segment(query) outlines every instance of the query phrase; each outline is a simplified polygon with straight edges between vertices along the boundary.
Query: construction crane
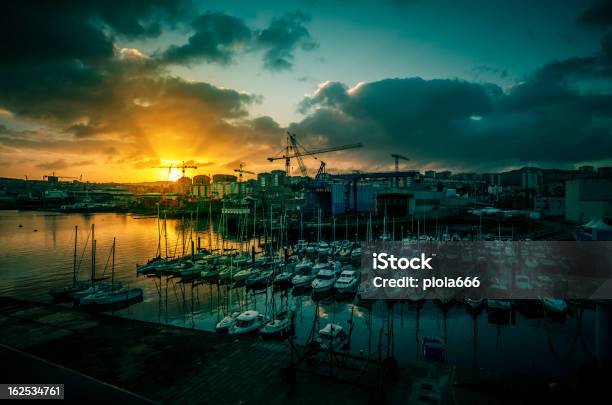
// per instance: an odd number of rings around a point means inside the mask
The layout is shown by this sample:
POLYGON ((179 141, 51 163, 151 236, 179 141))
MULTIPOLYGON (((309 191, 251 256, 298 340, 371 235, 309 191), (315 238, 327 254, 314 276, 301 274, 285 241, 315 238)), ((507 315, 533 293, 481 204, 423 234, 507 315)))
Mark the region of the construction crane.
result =
MULTIPOLYGON (((395 172, 398 173, 399 171, 399 160, 403 160, 407 161, 410 159, 402 155, 396 154, 391 154, 391 158, 392 156, 395 160, 395 172)), ((399 185, 399 179, 396 177, 393 181, 396 187, 399 185)))
MULTIPOLYGON (((287 132, 287 142, 283 156, 270 157, 266 158, 271 162, 282 159, 285 160, 285 170, 287 175, 290 176, 290 169, 291 159, 296 159, 302 176, 307 177, 307 169, 302 159, 305 156, 311 156, 318 160, 318 159, 315 155, 332 152, 350 149, 359 148, 364 145, 361 143, 357 143, 339 146, 322 148, 309 150, 307 149, 298 142, 296 135, 289 132, 287 132)), ((319 169, 319 172, 325 168, 325 162, 319 169)))
POLYGON ((184 160, 180 166, 173 166, 173 163, 167 166, 151 167, 153 168, 164 169, 168 169, 168 177, 170 177, 171 170, 174 168, 177 169, 181 169, 182 173, 182 177, 185 177, 185 173, 186 169, 197 169, 198 167, 194 165, 187 164, 185 164, 184 160))
POLYGON ((238 169, 234 169, 234 171, 239 173, 239 182, 241 182, 242 181, 243 173, 251 174, 255 175, 257 173, 251 172, 253 171, 244 170, 244 164, 241 162, 238 169))
MULTIPOLYGON (((52 175, 45 175, 44 174, 43 179, 47 179, 50 177, 54 177, 58 179, 77 179, 81 180, 82 179, 82 175, 78 177, 70 176, 65 176, 55 175, 54 171, 53 173, 52 171, 52 175)), ((26 175, 26 179, 27 181, 27 177, 26 175)))
POLYGON ((392 156, 395 160, 395 172, 399 172, 399 160, 402 160, 409 161, 409 158, 406 157, 402 155, 396 154, 391 154, 391 158, 392 156))
POLYGON ((320 178, 324 175, 326 171, 325 170, 326 164, 325 162, 321 160, 320 162, 320 166, 316 174, 315 179, 319 179, 320 178))

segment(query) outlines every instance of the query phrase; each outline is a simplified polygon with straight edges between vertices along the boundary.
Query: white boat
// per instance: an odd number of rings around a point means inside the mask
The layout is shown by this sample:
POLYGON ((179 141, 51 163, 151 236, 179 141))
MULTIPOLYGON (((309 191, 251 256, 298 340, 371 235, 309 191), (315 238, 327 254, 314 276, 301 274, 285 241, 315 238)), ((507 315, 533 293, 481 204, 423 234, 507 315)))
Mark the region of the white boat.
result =
POLYGON ((563 313, 567 311, 568 307, 568 306, 565 300, 547 297, 542 299, 542 301, 547 311, 550 311, 559 313, 563 313))
POLYGON ((327 262, 319 262, 312 266, 312 271, 314 274, 318 274, 319 272, 323 270, 330 269, 331 267, 331 263, 327 262))
POLYGON ((229 329, 235 324, 236 320, 240 314, 240 312, 234 312, 231 314, 226 316, 220 321, 216 324, 215 331, 222 334, 229 333, 229 329))
POLYGON ((305 251, 308 254, 312 254, 316 252, 317 250, 317 244, 313 243, 310 243, 306 246, 305 251))
POLYGON ((285 338, 291 333, 292 329, 292 315, 286 313, 280 314, 273 319, 267 322, 258 333, 265 338, 274 339, 285 338))
POLYGON ((111 282, 110 289, 104 290, 102 289, 79 299, 78 305, 82 307, 92 307, 99 309, 117 308, 126 306, 137 302, 141 302, 143 298, 143 290, 140 288, 122 288, 114 281, 115 271, 115 239, 113 239, 111 272, 111 282))
POLYGON ((267 286, 270 282, 272 278, 273 274, 273 270, 268 269, 256 272, 253 272, 245 281, 246 286, 252 288, 263 287, 267 286))
POLYGON ((307 242, 304 240, 298 240, 298 241, 294 247, 294 249, 293 249, 295 253, 300 253, 305 252, 307 246, 307 242))
POLYGON ((542 303, 544 308, 544 312, 545 318, 547 318, 558 321, 563 322, 565 321, 567 316, 568 306, 566 301, 562 299, 553 298, 549 297, 542 298, 542 303))
MULTIPOLYGON (((315 278, 316 274, 311 267, 300 267, 296 272, 295 276, 292 279, 292 284, 297 288, 306 288, 310 287, 313 279, 315 278)), ((296 268, 297 270, 297 265, 296 268)))
POLYGON ((249 310, 242 313, 237 317, 235 322, 229 329, 229 334, 235 335, 239 335, 250 334, 255 333, 261 329, 267 321, 264 315, 254 310, 249 310))
POLYGON ((80 299, 79 305, 82 307, 93 306, 97 307, 116 306, 120 306, 142 301, 143 295, 143 290, 140 288, 121 288, 117 289, 113 289, 106 291, 100 291, 80 299))
POLYGON ((155 268, 156 274, 161 275, 175 275, 179 276, 182 272, 186 274, 195 266, 192 262, 188 260, 179 260, 166 264, 168 265, 160 265, 155 268))
POLYGON ((487 302, 487 308, 491 311, 504 311, 510 312, 512 307, 510 300, 496 299, 488 299, 487 302))
POLYGON ((337 324, 328 323, 325 327, 318 331, 318 336, 314 339, 318 345, 320 349, 327 350, 335 350, 339 348, 348 337, 341 326, 337 324))
POLYGON ((320 255, 327 255, 331 253, 331 248, 329 244, 325 242, 320 242, 317 248, 317 253, 320 255))
POLYGON ((253 274, 254 270, 251 268, 248 268, 240 270, 233 275, 233 280, 236 282, 241 282, 245 280, 253 274))
POLYGON ((146 264, 142 265, 136 265, 138 274, 157 273, 163 270, 171 268, 179 262, 175 259, 165 259, 161 257, 156 257, 149 260, 146 264))
POLYGON ((182 277, 186 277, 194 275, 199 275, 204 268, 205 268, 205 264, 196 264, 190 261, 189 261, 175 269, 174 274, 182 277))
POLYGON ((338 253, 339 259, 345 261, 350 259, 351 249, 351 247, 349 246, 343 246, 339 249, 338 253))
POLYGON ((290 285, 294 276, 294 272, 287 270, 286 270, 274 277, 273 284, 276 286, 283 286, 290 285))
POLYGON ((353 270, 343 270, 338 278, 334 284, 335 290, 339 293, 356 293, 359 285, 359 273, 353 270))
POLYGON ((232 264, 237 267, 244 267, 250 264, 251 264, 252 260, 251 256, 247 254, 242 254, 244 255, 237 256, 232 260, 232 264))
POLYGON ((312 280, 311 286, 315 293, 319 293, 329 291, 332 289, 337 279, 337 275, 335 271, 327 269, 323 269, 318 273, 313 281, 312 280))
MULTIPOLYGON (((78 290, 73 292, 69 294, 72 300, 76 303, 80 303, 81 299, 90 295, 105 291, 109 291, 113 287, 111 283, 105 282, 97 282, 92 286, 90 285, 89 287, 83 290, 78 290)), ((115 288, 121 288, 121 282, 115 282, 115 288)))
POLYGON ((303 259, 302 261, 298 262, 295 266, 295 271, 298 272, 305 268, 308 268, 310 271, 314 263, 311 260, 307 259, 303 259))

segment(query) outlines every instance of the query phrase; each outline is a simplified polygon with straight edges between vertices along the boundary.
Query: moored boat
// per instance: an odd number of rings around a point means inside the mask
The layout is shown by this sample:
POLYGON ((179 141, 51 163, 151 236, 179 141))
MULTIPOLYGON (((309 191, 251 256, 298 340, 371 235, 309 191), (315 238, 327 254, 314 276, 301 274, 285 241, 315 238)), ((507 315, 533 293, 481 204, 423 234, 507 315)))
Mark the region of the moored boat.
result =
POLYGON ((334 287, 337 292, 341 294, 345 294, 356 293, 359 285, 359 273, 353 270, 343 270, 340 274, 339 278, 334 282, 334 287))
POLYGON ((223 334, 229 333, 230 328, 235 324, 236 320, 240 314, 240 312, 233 312, 232 314, 225 316, 222 320, 217 323, 215 327, 215 331, 218 333, 223 334))
POLYGON ((265 325, 260 329, 259 334, 263 337, 269 339, 282 339, 288 336, 293 333, 293 313, 290 314, 286 312, 282 312, 284 313, 279 314, 271 320, 265 323, 265 325))
POLYGON ((568 310, 568 306, 566 301, 562 299, 553 298, 549 297, 542 298, 542 302, 545 318, 553 320, 563 322, 566 320, 568 310))
POLYGON ((264 315, 254 310, 249 310, 242 313, 237 317, 235 322, 229 329, 229 334, 236 335, 241 335, 257 333, 264 325, 266 323, 266 319, 264 315))
POLYGON ((314 293, 320 293, 324 292, 331 291, 337 278, 335 271, 328 269, 324 269, 319 271, 314 280, 312 281, 311 286, 313 289, 314 293))

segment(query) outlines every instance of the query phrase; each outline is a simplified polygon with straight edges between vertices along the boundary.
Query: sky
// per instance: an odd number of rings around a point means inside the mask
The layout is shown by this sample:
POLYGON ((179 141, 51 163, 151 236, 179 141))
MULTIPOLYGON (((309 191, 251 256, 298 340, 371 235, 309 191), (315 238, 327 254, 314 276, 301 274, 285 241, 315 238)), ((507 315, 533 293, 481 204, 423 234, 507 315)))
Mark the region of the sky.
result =
POLYGON ((232 173, 242 162, 247 170, 258 172, 283 169, 283 161, 270 162, 265 158, 280 155, 289 129, 309 149, 362 142, 363 148, 304 158, 313 175, 322 158, 330 172, 361 170, 393 170, 392 152, 410 157, 401 169, 493 172, 525 166, 574 168, 584 164, 612 166, 612 1, 522 1, 372 0, 226 1, 204 2, 168 0, 25 1, 6 2, 0 21, 0 176, 36 179, 52 173, 92 181, 153 181, 179 178, 180 171, 155 168, 185 162, 199 167, 188 174, 232 173))

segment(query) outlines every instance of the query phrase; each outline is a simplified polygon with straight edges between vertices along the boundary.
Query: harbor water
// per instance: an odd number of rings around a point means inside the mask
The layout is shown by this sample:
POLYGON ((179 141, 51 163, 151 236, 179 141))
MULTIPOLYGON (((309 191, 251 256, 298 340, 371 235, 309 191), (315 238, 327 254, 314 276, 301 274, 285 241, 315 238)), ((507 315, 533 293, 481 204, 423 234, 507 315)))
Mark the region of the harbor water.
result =
POLYGON ((594 311, 585 310, 581 320, 572 315, 563 323, 525 318, 517 312, 514 324, 499 326, 488 323, 485 311, 474 319, 463 307, 457 306, 444 312, 431 301, 418 312, 407 304, 397 303, 390 312, 384 302, 377 302, 371 309, 358 306, 352 301, 337 301, 332 298, 314 302, 309 292, 296 296, 289 292, 274 292, 270 289, 258 294, 247 293, 244 288, 229 289, 225 286, 183 283, 178 279, 137 276, 135 265, 145 263, 157 254, 159 244, 171 254, 188 254, 191 244, 183 244, 183 239, 200 240, 203 247, 218 246, 219 236, 209 224, 200 224, 194 231, 186 230, 183 221, 170 219, 163 225, 154 217, 142 217, 126 214, 105 213, 84 215, 31 211, 0 211, 0 295, 42 302, 50 302, 49 289, 72 283, 73 271, 75 225, 78 226, 77 249, 77 265, 80 279, 88 279, 91 267, 91 252, 90 227, 95 223, 96 255, 96 274, 111 275, 110 261, 113 238, 116 238, 115 278, 125 286, 143 288, 145 301, 112 313, 118 316, 213 331, 216 324, 228 310, 255 308, 263 313, 271 313, 272 301, 278 310, 290 306, 295 308, 297 341, 304 342, 313 327, 321 328, 328 322, 338 323, 349 330, 352 321, 351 350, 356 353, 374 352, 380 348, 386 353, 387 335, 391 330, 393 338, 393 355, 401 362, 419 357, 419 342, 425 337, 437 337, 445 341, 449 363, 469 368, 474 367, 501 373, 548 377, 560 377, 589 363, 594 352, 594 311), (158 231, 162 226, 167 230, 161 244, 158 231))

